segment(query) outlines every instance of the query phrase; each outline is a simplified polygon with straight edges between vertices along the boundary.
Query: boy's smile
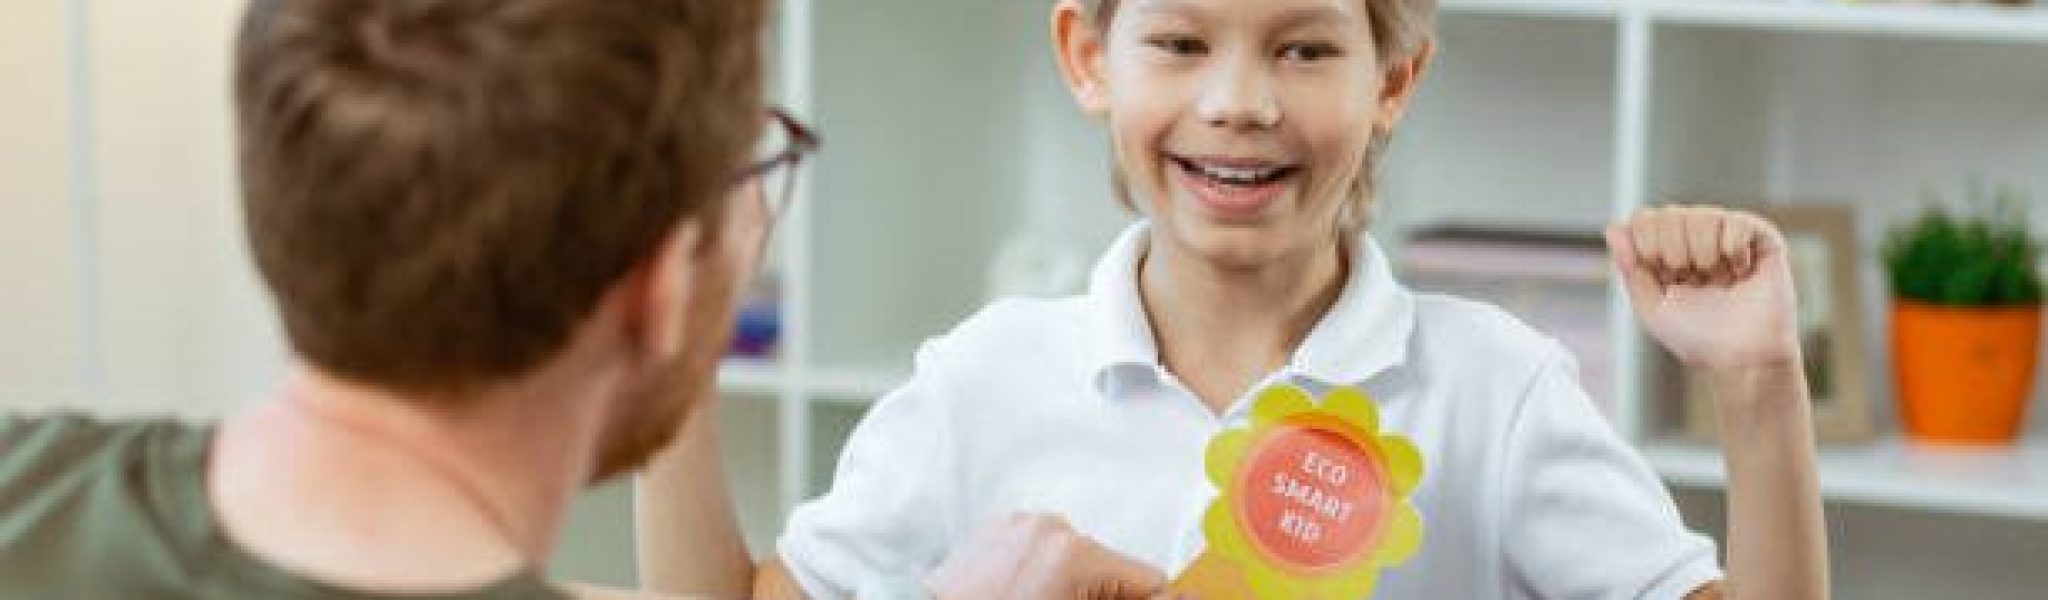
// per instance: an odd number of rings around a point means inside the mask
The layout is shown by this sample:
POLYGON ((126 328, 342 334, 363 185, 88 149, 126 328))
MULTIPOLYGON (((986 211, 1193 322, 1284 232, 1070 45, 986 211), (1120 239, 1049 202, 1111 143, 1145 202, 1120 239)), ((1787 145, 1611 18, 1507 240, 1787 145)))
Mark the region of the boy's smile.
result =
POLYGON ((1296 188, 1302 169, 1298 163, 1223 155, 1191 156, 1166 153, 1166 161, 1174 167, 1171 177, 1174 187, 1206 209, 1210 218, 1221 221, 1242 221, 1255 219, 1296 188))

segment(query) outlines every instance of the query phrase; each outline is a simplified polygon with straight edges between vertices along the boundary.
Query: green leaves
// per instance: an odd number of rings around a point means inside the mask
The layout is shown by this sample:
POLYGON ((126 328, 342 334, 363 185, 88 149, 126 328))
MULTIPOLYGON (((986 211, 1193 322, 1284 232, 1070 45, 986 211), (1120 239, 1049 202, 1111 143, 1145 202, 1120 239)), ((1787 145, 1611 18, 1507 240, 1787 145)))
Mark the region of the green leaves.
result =
MULTIPOLYGON (((2037 304, 2043 301, 2044 287, 2038 267, 2041 245, 2029 235, 2018 192, 2005 187, 1995 194, 1992 209, 1973 218, 1955 218, 1934 201, 1919 219, 1891 232, 1884 249, 1892 293, 1896 297, 1949 306, 2003 306, 2037 304)), ((1971 196, 1981 202, 1987 197, 1981 185, 1972 185, 1971 196)))

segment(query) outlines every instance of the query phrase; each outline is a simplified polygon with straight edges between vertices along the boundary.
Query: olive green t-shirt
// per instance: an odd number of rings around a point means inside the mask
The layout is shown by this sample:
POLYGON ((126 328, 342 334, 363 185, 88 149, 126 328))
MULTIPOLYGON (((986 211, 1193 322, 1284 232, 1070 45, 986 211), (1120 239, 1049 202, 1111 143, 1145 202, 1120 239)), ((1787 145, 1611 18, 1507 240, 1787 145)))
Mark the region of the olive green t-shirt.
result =
POLYGON ((231 598, 359 600, 396 598, 491 599, 564 598, 530 569, 483 589, 457 594, 397 595, 357 592, 303 578, 266 563, 234 544, 219 528, 205 492, 205 471, 213 427, 158 420, 106 421, 78 415, 57 415, 34 418, 8 417, 0 421, 0 599, 227 599, 231 598))

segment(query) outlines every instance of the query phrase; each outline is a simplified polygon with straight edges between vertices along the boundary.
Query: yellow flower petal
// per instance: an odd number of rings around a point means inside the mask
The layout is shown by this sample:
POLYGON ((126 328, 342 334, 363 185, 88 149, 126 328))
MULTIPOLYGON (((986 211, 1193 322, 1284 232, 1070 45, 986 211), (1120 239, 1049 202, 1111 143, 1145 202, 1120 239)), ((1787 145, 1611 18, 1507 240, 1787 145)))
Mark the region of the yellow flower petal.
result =
POLYGON ((1250 430, 1239 429, 1224 432, 1211 441, 1205 455, 1205 469, 1211 482, 1220 490, 1228 490, 1234 484, 1234 479, 1255 432, 1250 430))
POLYGON ((1263 390, 1256 400, 1252 410, 1253 426, 1271 425, 1293 415, 1314 410, 1314 400, 1306 391, 1291 385, 1276 385, 1263 390))
POLYGON ((1357 568, 1348 570, 1334 577, 1323 585, 1325 597, 1349 599, 1358 597, 1363 592, 1369 592, 1376 587, 1376 581, 1380 571, 1376 568, 1357 568), (1346 596, 1347 591, 1350 595, 1346 596))
POLYGON ((1221 553, 1234 559, 1252 557, 1253 552, 1229 506, 1220 498, 1205 512, 1203 524, 1205 535, 1210 546, 1208 551, 1221 553))
POLYGON ((1379 432, 1379 417, 1378 410, 1371 398, 1358 388, 1350 387, 1339 387, 1332 390, 1325 398, 1320 410, 1337 417, 1357 428, 1361 429, 1363 434, 1374 435, 1379 432))
POLYGON ((1405 561, 1414 555, 1422 546, 1425 534, 1421 517, 1416 508, 1404 499, 1398 505, 1391 518, 1377 553, 1370 562, 1380 565, 1393 565, 1405 561))
POLYGON ((1420 481, 1424 473, 1424 462, 1419 450, 1411 441, 1404 437, 1392 435, 1376 437, 1376 445, 1384 461, 1386 471, 1395 495, 1404 498, 1411 494, 1420 481))

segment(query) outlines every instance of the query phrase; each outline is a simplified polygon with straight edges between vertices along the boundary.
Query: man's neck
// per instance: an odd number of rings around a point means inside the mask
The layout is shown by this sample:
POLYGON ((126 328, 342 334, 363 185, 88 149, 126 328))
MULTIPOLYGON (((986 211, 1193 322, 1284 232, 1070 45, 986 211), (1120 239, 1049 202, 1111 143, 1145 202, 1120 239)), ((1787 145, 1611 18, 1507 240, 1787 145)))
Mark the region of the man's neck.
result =
POLYGON ((534 383, 508 387, 454 406, 396 394, 307 371, 295 378, 281 397, 228 420, 219 430, 208 471, 208 493, 224 533, 255 555, 283 568, 325 581, 379 591, 438 591, 474 589, 539 564, 549 554, 570 502, 588 481, 602 414, 589 403, 565 402, 565 398, 585 397, 588 392, 534 383))

